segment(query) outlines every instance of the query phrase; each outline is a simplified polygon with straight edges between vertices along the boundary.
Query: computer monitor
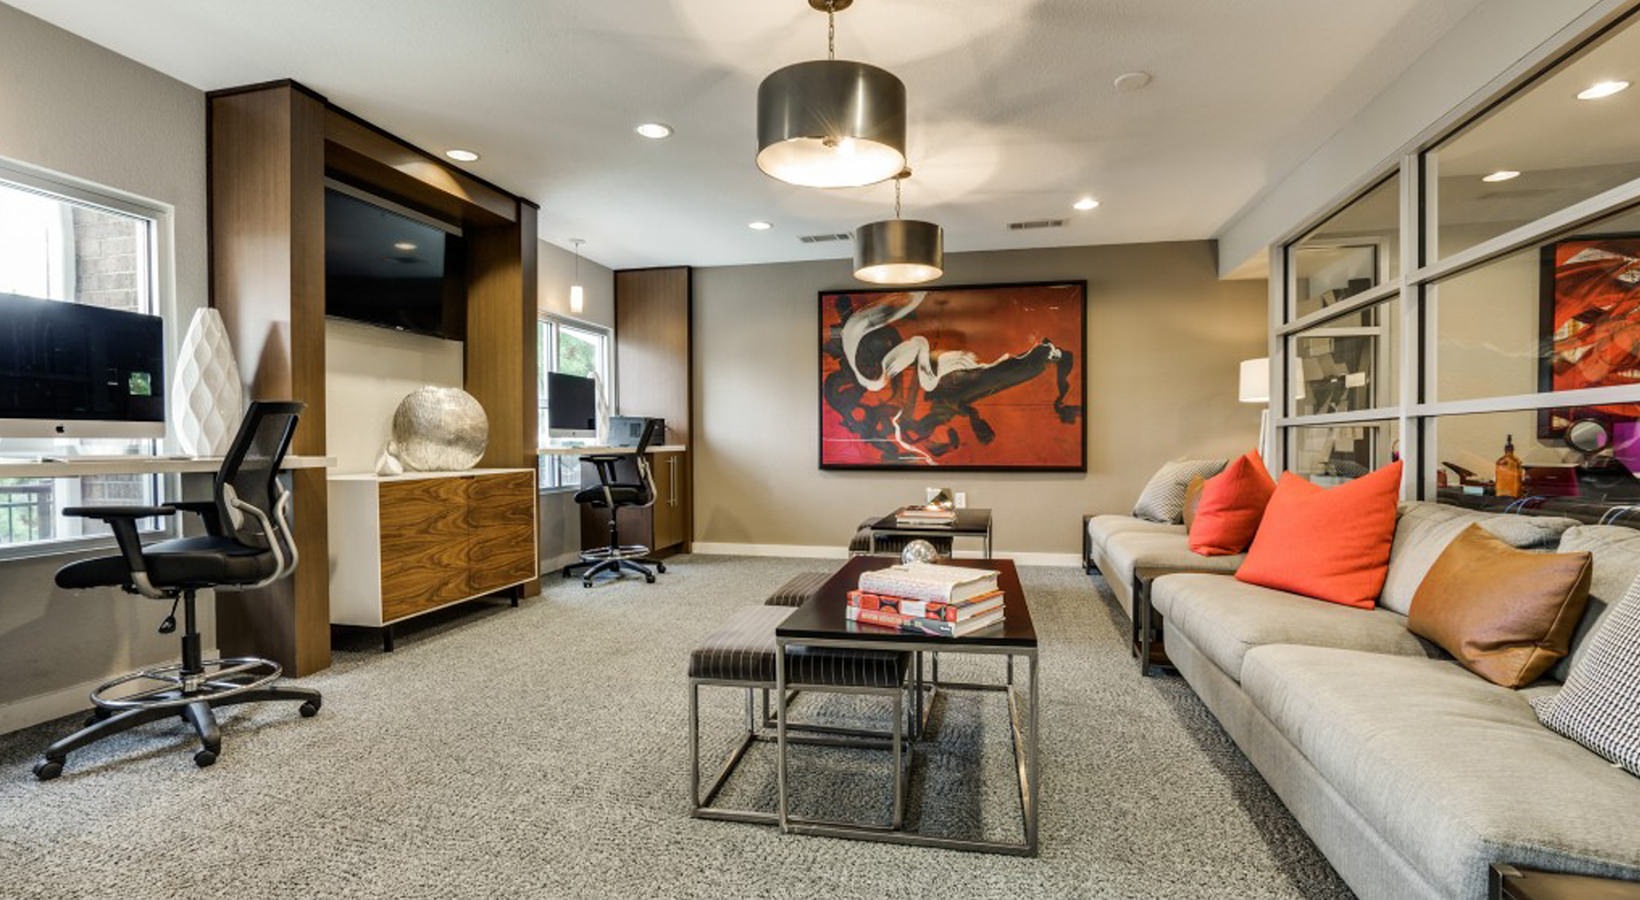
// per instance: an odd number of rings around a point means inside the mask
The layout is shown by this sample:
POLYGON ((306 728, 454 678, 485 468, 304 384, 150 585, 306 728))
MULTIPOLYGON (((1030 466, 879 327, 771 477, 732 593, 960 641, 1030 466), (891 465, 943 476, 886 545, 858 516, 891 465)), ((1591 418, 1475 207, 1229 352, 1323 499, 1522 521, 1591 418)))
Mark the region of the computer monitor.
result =
POLYGON ((159 438, 165 436, 165 388, 163 322, 159 317, 90 305, 0 293, 0 437, 125 438, 159 438))
POLYGON ((597 410, 597 388, 595 379, 559 373, 547 373, 548 436, 552 438, 596 438, 597 410))

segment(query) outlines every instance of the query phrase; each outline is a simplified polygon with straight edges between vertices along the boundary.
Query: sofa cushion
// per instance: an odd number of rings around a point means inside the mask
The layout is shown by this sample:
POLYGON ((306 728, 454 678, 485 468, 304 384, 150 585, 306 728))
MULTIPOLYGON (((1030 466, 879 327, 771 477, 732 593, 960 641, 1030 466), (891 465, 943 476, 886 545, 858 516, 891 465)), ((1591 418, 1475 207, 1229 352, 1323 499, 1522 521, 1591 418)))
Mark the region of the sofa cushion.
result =
POLYGON ((1181 523, 1185 493, 1192 477, 1199 475, 1205 479, 1216 474, 1226 466, 1226 460, 1201 460, 1179 459, 1164 463, 1145 485, 1132 512, 1135 517, 1157 522, 1176 524, 1181 523))
POLYGON ((1275 485, 1257 452, 1252 451, 1231 462, 1224 471, 1204 482, 1193 522, 1187 523, 1190 550, 1203 555, 1230 555, 1244 553, 1253 540, 1275 485))
POLYGON ((1340 794, 1447 897, 1485 897, 1489 864, 1504 861, 1520 866, 1633 879, 1640 878, 1640 781, 1538 723, 1528 703, 1529 692, 1515 692, 1486 682, 1450 662, 1326 648, 1291 646, 1264 646, 1247 653, 1241 684, 1252 702, 1340 794))
POLYGON ((1583 653, 1589 637, 1600 624, 1608 607, 1623 597, 1629 586, 1640 574, 1640 530, 1613 525, 1581 525, 1566 530, 1558 548, 1561 552, 1590 551, 1594 561, 1588 602, 1580 624, 1573 637, 1570 655, 1559 662, 1550 673, 1558 681, 1565 681, 1583 653))
POLYGON ((1240 680, 1244 656, 1253 648, 1267 644, 1303 644, 1424 657, 1436 652, 1405 629, 1405 617, 1380 609, 1363 609, 1319 602, 1304 596, 1250 584, 1220 575, 1180 574, 1158 578, 1151 587, 1151 602, 1172 627, 1182 631, 1226 676, 1240 680))
POLYGON ((1552 696, 1534 699, 1533 706, 1543 724, 1617 763, 1632 773, 1640 776, 1640 580, 1636 581, 1621 600, 1611 605, 1598 630, 1590 637, 1585 653, 1572 668, 1564 687, 1552 696))
POLYGON ((1586 604, 1592 560, 1589 553, 1541 553, 1515 549, 1477 524, 1470 524, 1449 543, 1429 571, 1415 595, 1407 625, 1410 631, 1439 645, 1467 669, 1498 685, 1518 689, 1535 681, 1568 652, 1570 639, 1586 604))
POLYGON ((1132 531, 1109 536, 1103 552, 1113 571, 1104 573, 1109 580, 1119 580, 1126 585, 1131 585, 1138 569, 1161 569, 1180 572, 1201 572, 1232 573, 1243 559, 1242 555, 1208 557, 1199 555, 1190 551, 1187 535, 1178 532, 1164 533, 1132 531))
POLYGON ((1410 611, 1412 599, 1424 577, 1450 541, 1470 524, 1478 524, 1513 547, 1524 549, 1551 549, 1566 530, 1577 523, 1573 519, 1484 513, 1432 502, 1409 502, 1401 504, 1386 577, 1379 604, 1404 615, 1410 611))
POLYGON ((1395 526, 1402 465, 1399 461, 1336 487, 1326 490, 1290 472, 1283 473, 1236 578, 1249 583, 1295 592, 1329 602, 1369 609, 1375 607, 1385 580, 1395 526))
POLYGON ((1138 532, 1185 535, 1187 529, 1181 524, 1158 523, 1125 515, 1095 515, 1087 521, 1091 547, 1096 551, 1103 551, 1109 538, 1119 533, 1138 532))
POLYGON ((1192 476, 1187 486, 1181 516, 1182 523, 1187 532, 1192 528, 1205 483, 1205 479, 1200 474, 1192 476))

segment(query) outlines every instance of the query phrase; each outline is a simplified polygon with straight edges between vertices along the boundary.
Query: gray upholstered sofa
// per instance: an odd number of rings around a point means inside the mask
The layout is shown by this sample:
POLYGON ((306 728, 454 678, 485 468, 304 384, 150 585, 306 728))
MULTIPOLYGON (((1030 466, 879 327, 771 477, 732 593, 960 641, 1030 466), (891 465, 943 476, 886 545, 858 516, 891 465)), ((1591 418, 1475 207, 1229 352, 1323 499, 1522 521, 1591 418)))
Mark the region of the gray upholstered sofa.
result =
POLYGON ((1177 574, 1157 578, 1151 600, 1164 617, 1167 650, 1174 665, 1246 754, 1349 885, 1364 898, 1485 898, 1491 863, 1640 880, 1640 780, 1538 723, 1528 700, 1557 688, 1571 660, 1563 660, 1552 676, 1519 692, 1499 687, 1472 674, 1405 629, 1405 613, 1423 576, 1451 538, 1473 521, 1520 547, 1592 551, 1594 566, 1590 605, 1573 646, 1574 659, 1603 612, 1640 572, 1640 530, 1511 516, 1493 516, 1424 503, 1402 505, 1388 578, 1377 610, 1350 608, 1239 582, 1225 575, 1177 574))
POLYGON ((1141 630, 1149 588, 1155 578, 1172 573, 1234 573, 1245 556, 1241 554, 1226 556, 1202 556, 1190 551, 1185 525, 1181 524, 1163 524, 1126 515, 1096 515, 1087 518, 1084 537, 1084 568, 1092 573, 1095 569, 1104 576, 1121 608, 1129 617, 1134 645, 1141 659, 1141 670, 1148 672, 1151 661, 1161 662, 1166 656, 1151 657, 1149 639, 1155 635, 1141 630))

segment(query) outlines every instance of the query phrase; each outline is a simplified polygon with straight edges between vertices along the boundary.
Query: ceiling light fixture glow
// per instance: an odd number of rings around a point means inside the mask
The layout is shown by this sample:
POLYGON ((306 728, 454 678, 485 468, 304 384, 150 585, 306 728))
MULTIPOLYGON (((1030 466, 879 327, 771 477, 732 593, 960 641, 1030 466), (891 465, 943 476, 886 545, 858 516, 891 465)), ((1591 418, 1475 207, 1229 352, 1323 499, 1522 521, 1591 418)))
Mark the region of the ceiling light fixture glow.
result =
POLYGON ((393 244, 394 249, 404 252, 411 252, 416 250, 418 246, 414 243, 409 241, 398 241, 393 244))
POLYGON ((634 128, 635 132, 642 137, 653 140, 665 139, 673 134, 673 129, 666 124, 654 122, 640 124, 634 128))
POLYGON ((580 247, 585 241, 579 238, 574 238, 569 241, 574 247, 575 256, 573 281, 570 287, 569 296, 569 306, 572 314, 580 314, 584 312, 584 292, 583 287, 580 283, 578 274, 580 254, 580 247))
POLYGON ((748 223, 748 228, 757 231, 766 231, 772 229, 773 225, 767 221, 759 220, 748 223))
POLYGON ((1593 100, 1606 98, 1621 92, 1630 86, 1630 82, 1619 80, 1609 80, 1596 83, 1587 88, 1576 95, 1578 100, 1593 100))
POLYGON ((1481 178, 1482 182, 1492 183, 1505 182, 1518 177, 1523 173, 1513 170, 1499 170, 1486 175, 1481 178))
POLYGON ((453 160, 461 162, 473 162, 480 159, 480 155, 473 151, 464 149, 455 148, 444 151, 445 156, 453 160))
POLYGON ((893 219, 869 223, 858 228, 854 233, 855 253, 855 277, 862 281, 879 284, 905 285, 922 284, 943 276, 943 230, 936 223, 901 219, 901 184, 911 174, 908 168, 895 177, 895 215, 893 219))
POLYGON ((1091 197, 1084 197, 1073 203, 1073 208, 1079 211, 1086 211, 1094 209, 1100 205, 1099 201, 1091 197))
POLYGON ((866 186, 893 177, 905 167, 906 91, 903 82, 890 72, 867 63, 835 59, 835 14, 848 8, 854 0, 808 0, 810 6, 828 16, 828 58, 784 66, 765 78, 759 86, 757 100, 758 168, 772 177, 797 186, 826 188, 866 186))

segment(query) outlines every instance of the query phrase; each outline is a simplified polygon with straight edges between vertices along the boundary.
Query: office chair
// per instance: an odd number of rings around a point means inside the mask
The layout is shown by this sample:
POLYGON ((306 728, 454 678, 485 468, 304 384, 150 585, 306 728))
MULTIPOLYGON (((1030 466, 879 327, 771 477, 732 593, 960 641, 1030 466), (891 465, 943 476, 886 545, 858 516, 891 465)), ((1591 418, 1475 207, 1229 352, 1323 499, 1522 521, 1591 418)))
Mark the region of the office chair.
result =
POLYGON ((647 583, 654 583, 656 572, 665 573, 665 563, 647 557, 651 548, 641 544, 623 545, 619 543, 618 516, 619 509, 651 507, 656 501, 654 485, 645 453, 661 424, 661 419, 646 418, 638 441, 630 457, 635 464, 638 484, 617 482, 616 464, 629 457, 625 454, 584 455, 580 460, 593 464, 598 474, 600 485, 579 490, 573 498, 576 503, 609 510, 608 546, 581 551, 580 561, 563 567, 563 578, 571 577, 573 570, 589 566, 582 580, 583 586, 590 588, 596 575, 610 571, 618 577, 624 569, 643 575, 647 583))
POLYGON ((247 590, 265 586, 291 574, 298 561, 287 518, 290 496, 277 477, 304 403, 252 402, 239 431, 214 480, 213 500, 175 502, 160 506, 98 506, 66 508, 63 515, 101 520, 111 526, 120 554, 80 561, 57 570, 55 583, 70 590, 117 585, 129 593, 172 602, 171 613, 159 628, 160 633, 175 632, 177 606, 184 610, 180 663, 138 671, 106 682, 90 693, 96 708, 83 728, 51 745, 32 771, 42 781, 59 776, 69 752, 149 722, 178 715, 197 732, 202 746, 193 759, 200 768, 214 764, 222 747, 214 708, 259 701, 298 701, 303 718, 315 715, 323 702, 319 691, 273 684, 283 673, 278 662, 254 657, 204 659, 196 623, 195 593, 200 589, 247 590), (207 534, 141 545, 137 530, 138 519, 173 515, 180 510, 200 516, 207 534))

